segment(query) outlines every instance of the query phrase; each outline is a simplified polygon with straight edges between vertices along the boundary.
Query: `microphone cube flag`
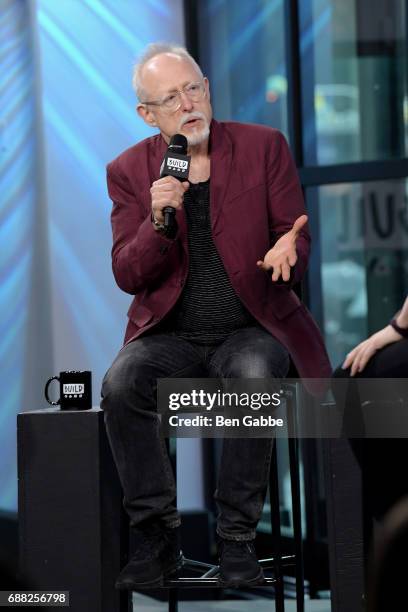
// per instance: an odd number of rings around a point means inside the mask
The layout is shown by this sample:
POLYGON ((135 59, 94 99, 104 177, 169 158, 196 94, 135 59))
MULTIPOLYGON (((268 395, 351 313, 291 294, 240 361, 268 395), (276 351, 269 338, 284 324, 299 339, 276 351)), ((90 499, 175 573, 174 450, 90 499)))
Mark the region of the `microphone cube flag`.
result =
POLYGON ((178 179, 182 181, 188 180, 190 160, 191 158, 190 156, 178 154, 168 150, 165 155, 162 166, 161 173, 161 177, 168 176, 173 176, 178 179))

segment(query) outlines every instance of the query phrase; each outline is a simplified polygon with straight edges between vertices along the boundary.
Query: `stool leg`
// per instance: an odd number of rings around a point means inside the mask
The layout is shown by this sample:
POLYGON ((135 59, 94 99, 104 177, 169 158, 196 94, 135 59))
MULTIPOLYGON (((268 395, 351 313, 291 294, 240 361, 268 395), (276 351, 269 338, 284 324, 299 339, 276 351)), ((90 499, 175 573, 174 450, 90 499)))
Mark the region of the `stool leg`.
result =
POLYGON ((282 555, 280 520, 280 509, 279 486, 278 474, 277 453, 277 443, 276 439, 274 441, 271 460, 269 483, 271 514, 271 525, 275 560, 274 567, 276 583, 275 584, 275 608, 276 612, 285 612, 284 594, 284 590, 281 559, 282 555))
POLYGON ((168 607, 168 612, 178 612, 178 590, 175 588, 171 588, 170 590, 169 588, 168 607))
POLYGON ((121 593, 121 594, 126 602, 126 611, 129 612, 133 612, 133 592, 131 591, 129 592, 125 592, 121 593))
POLYGON ((297 612, 304 612, 304 583, 303 560, 303 544, 301 520, 301 498, 300 485, 299 464, 298 441, 294 436, 295 434, 294 409, 295 401, 291 397, 288 402, 288 415, 289 437, 288 441, 289 457, 290 478, 291 482, 292 506, 293 525, 294 531, 295 555, 296 596, 296 608, 297 612))
MULTIPOLYGON (((178 589, 174 588, 170 588, 168 596, 168 612, 178 612, 178 589)), ((174 479, 177 485, 177 463, 176 454, 172 455, 171 452, 171 441, 168 437, 165 442, 172 466, 174 474, 174 479)), ((175 502, 177 505, 177 496, 175 502)), ((175 443, 177 446, 177 439, 175 443)))
MULTIPOLYGON (((120 520, 120 558, 122 567, 129 561, 130 549, 130 530, 129 517, 122 506, 120 520)), ((120 607, 119 605, 120 612, 133 612, 133 591, 120 591, 119 595, 120 607)))

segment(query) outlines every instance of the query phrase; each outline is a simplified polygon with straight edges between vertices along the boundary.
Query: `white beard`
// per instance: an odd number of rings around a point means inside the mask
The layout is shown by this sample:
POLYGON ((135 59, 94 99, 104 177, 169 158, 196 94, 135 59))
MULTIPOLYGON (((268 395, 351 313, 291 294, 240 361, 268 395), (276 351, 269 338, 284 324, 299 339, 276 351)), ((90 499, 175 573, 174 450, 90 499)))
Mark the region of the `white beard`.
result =
POLYGON ((206 124, 202 129, 197 132, 193 134, 186 135, 187 141, 189 146, 195 146, 200 144, 209 138, 210 130, 208 124, 206 124))
POLYGON ((190 120, 194 118, 198 118, 202 120, 204 124, 202 128, 197 130, 190 134, 185 134, 189 146, 195 146, 200 144, 209 138, 210 131, 209 124, 204 114, 198 111, 194 111, 185 117, 183 119, 179 126, 179 131, 182 131, 183 125, 190 120))

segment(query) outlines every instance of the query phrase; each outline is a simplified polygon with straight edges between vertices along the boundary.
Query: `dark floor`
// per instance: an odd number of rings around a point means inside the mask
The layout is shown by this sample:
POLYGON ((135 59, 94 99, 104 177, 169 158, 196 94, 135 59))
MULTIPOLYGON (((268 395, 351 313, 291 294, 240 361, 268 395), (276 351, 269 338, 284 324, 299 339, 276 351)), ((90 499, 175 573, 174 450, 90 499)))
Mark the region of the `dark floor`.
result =
MULTIPOLYGON (((188 601, 183 601, 179 602, 179 612, 249 612, 252 610, 255 612, 275 612, 274 601, 259 598, 249 601, 204 601, 200 602, 188 601)), ((133 608, 134 612, 167 612, 167 602, 160 602, 139 594, 134 594, 133 603, 133 608)), ((330 600, 305 600, 305 612, 331 612, 331 607, 330 600)), ((285 604, 285 612, 296 612, 296 604, 294 600, 287 600, 285 604)))

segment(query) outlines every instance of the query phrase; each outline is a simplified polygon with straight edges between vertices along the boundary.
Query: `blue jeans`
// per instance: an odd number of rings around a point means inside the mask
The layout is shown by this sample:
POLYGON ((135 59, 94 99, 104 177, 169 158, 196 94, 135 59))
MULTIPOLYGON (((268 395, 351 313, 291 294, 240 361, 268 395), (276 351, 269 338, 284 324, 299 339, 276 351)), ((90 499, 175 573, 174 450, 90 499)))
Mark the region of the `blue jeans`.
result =
MULTIPOLYGON (((174 478, 164 440, 159 433, 159 423, 156 406, 157 379, 165 377, 193 378, 205 374, 214 378, 284 378, 289 370, 289 356, 286 349, 262 327, 248 327, 234 332, 220 344, 215 346, 202 346, 181 338, 172 333, 158 333, 142 337, 125 346, 120 352, 105 376, 102 387, 102 404, 108 436, 124 492, 124 506, 130 517, 132 526, 138 526, 149 520, 158 520, 166 527, 177 527, 181 522, 175 503, 176 491, 174 478)), ((218 510, 217 533, 224 538, 238 540, 254 540, 257 523, 261 515, 266 493, 273 439, 224 439, 218 484, 215 494, 218 510)))

